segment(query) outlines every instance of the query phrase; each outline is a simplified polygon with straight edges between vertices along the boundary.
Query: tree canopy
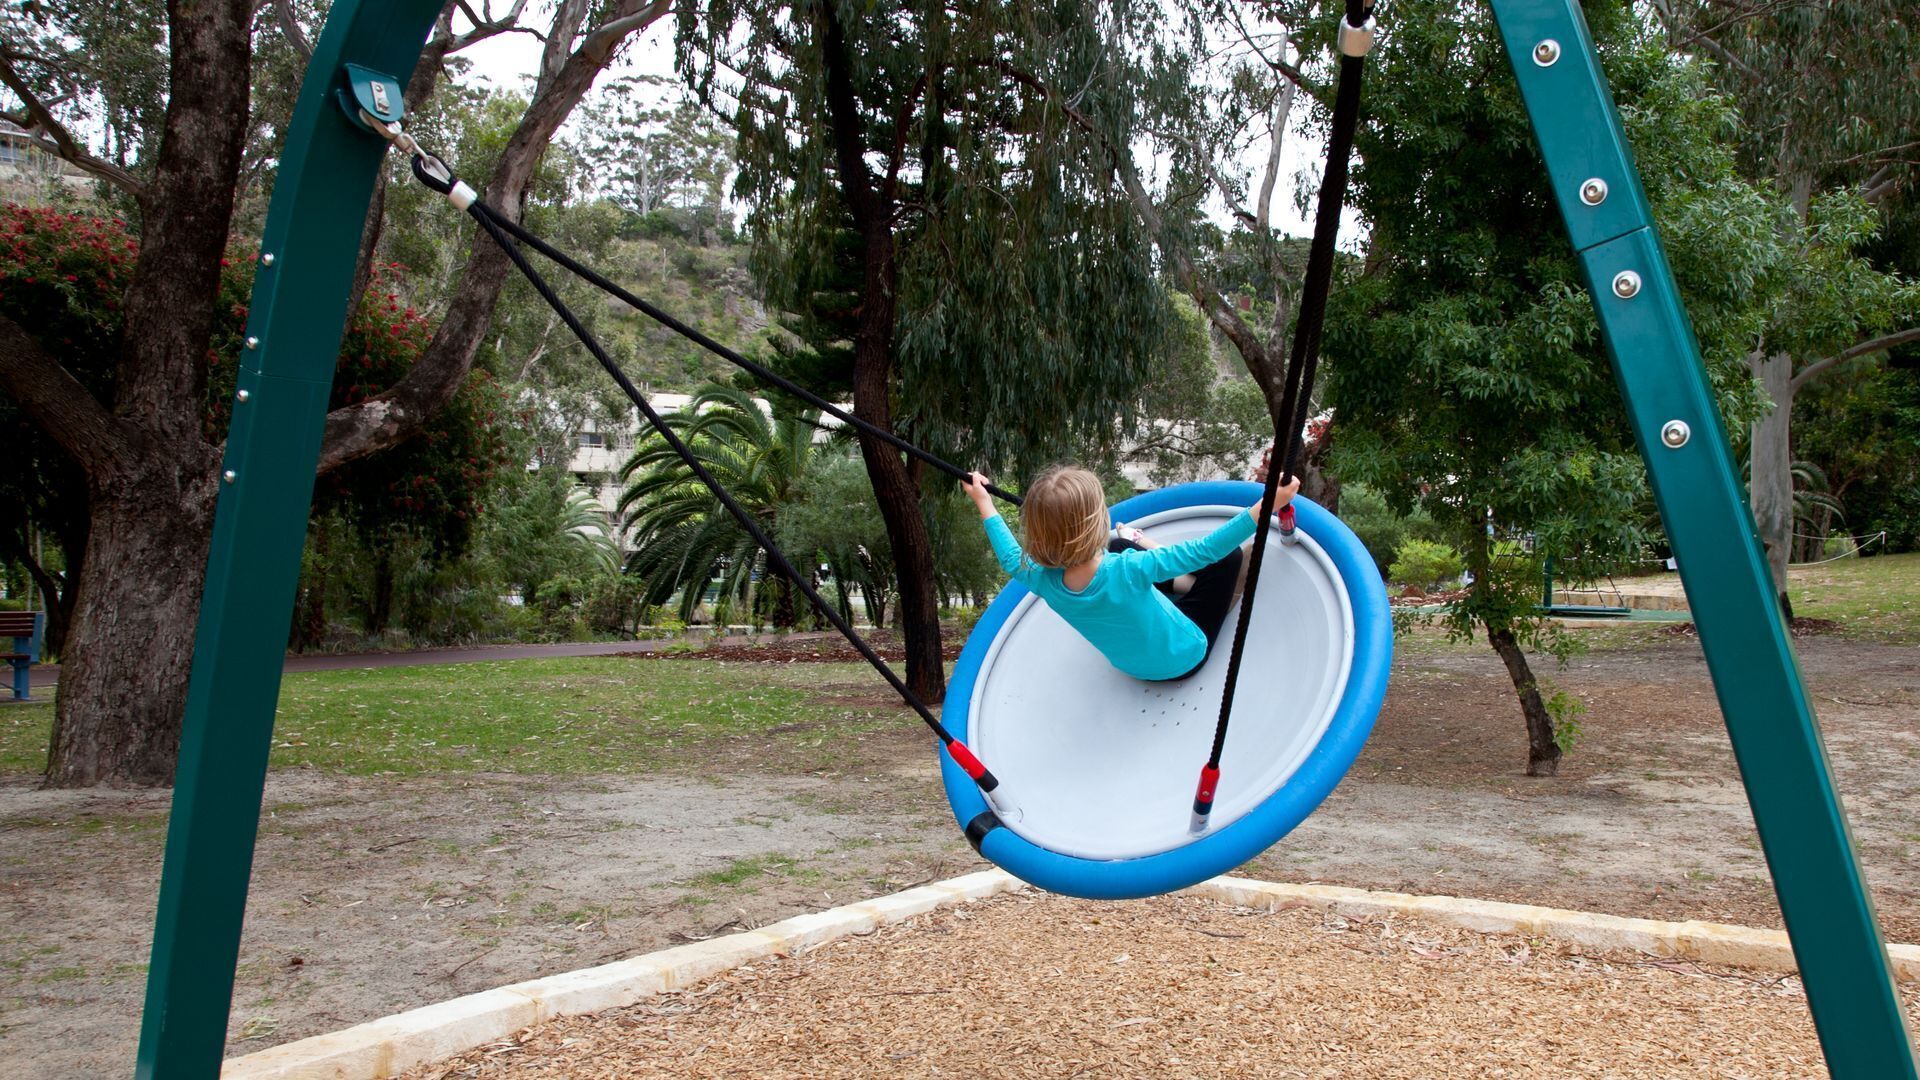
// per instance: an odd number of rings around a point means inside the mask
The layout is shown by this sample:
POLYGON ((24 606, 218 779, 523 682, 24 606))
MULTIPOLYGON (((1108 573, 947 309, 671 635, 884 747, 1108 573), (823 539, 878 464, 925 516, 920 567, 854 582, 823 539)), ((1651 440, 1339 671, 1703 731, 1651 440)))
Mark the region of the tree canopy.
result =
MULTIPOLYGON (((1335 294, 1327 328, 1328 398, 1343 432, 1334 450, 1335 471, 1371 486, 1403 513, 1418 505, 1466 554, 1476 589, 1450 615, 1459 634, 1483 627, 1511 669, 1530 725, 1529 771, 1551 771, 1561 753, 1547 709, 1517 644, 1544 643, 1532 604, 1537 575, 1517 589, 1492 534, 1528 540, 1573 575, 1628 565, 1651 537, 1637 505, 1645 492, 1644 471, 1600 342, 1598 329, 1495 27, 1479 5, 1390 7, 1358 139, 1353 198, 1369 228, 1365 271, 1335 294)), ((1738 419, 1752 410, 1742 361, 1759 315, 1745 298, 1764 264, 1753 248, 1771 229, 1765 199, 1735 176, 1725 144, 1731 117, 1695 65, 1672 59, 1628 3, 1593 3, 1585 11, 1661 223, 1723 407, 1738 419)))

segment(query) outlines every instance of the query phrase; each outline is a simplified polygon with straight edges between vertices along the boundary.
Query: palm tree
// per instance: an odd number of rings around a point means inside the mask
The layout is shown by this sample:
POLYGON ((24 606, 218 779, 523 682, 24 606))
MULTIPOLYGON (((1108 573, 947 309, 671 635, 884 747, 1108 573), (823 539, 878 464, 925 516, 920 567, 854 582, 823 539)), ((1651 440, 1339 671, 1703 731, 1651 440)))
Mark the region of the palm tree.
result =
POLYGON ((609 574, 615 573, 619 565, 619 547, 610 532, 608 515, 597 499, 585 490, 577 487, 570 492, 560 514, 558 524, 566 541, 585 553, 598 568, 609 574))
MULTIPOLYGON (((617 508, 629 523, 634 547, 626 568, 642 580, 646 603, 664 604, 679 590, 679 618, 688 622, 705 596, 707 583, 720 576, 716 607, 768 616, 775 627, 795 624, 794 591, 785 578, 763 577, 765 562, 755 543, 657 432, 644 439, 618 473, 626 486, 617 508)), ((703 464, 745 510, 770 534, 776 527, 781 508, 793 501, 814 447, 818 413, 810 410, 767 414, 748 392, 724 385, 708 385, 684 408, 664 417, 703 464)))
POLYGON ((1812 462, 1796 460, 1789 465, 1793 483, 1792 503, 1794 534, 1792 562, 1817 562, 1824 554, 1828 533, 1835 522, 1844 522, 1844 505, 1838 497, 1831 493, 1829 480, 1825 472, 1812 462))

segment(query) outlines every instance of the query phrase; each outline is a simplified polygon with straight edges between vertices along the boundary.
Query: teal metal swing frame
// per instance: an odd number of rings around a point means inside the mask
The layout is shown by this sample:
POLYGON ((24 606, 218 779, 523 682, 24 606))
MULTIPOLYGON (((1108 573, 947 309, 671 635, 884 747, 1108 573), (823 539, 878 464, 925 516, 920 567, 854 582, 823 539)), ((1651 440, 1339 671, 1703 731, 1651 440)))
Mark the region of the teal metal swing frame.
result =
MULTIPOLYGON (((336 0, 314 50, 287 135, 262 245, 198 624, 135 1076, 163 1080, 214 1077, 220 1071, 284 653, 328 401, 364 219, 389 144, 353 117, 357 104, 385 120, 399 119, 397 90, 413 69, 444 0, 336 0), (379 109, 368 90, 377 83, 395 91, 379 109)), ((1831 1075, 1842 1080, 1920 1080, 1887 956, 1818 729, 1708 380, 1578 0, 1490 0, 1589 292, 1684 582, 1831 1075)))

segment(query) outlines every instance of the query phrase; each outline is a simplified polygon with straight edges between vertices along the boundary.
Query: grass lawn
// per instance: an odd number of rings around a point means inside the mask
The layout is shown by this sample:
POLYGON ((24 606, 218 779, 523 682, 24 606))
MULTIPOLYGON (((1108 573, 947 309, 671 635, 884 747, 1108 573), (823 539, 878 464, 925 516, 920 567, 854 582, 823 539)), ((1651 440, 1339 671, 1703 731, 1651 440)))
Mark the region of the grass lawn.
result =
MULTIPOLYGON (((1844 559, 1821 565, 1792 567, 1789 573, 1789 591, 1796 616, 1835 621, 1845 635, 1898 644, 1920 642, 1920 552, 1892 555, 1844 559)), ((1632 643, 1659 632, 1659 624, 1622 624, 1617 627, 1584 628, 1580 634, 1594 645, 1632 643)), ((1612 583, 1623 593, 1677 589, 1677 577, 1671 573, 1642 578, 1617 578, 1612 583)))
MULTIPOLYGON (((274 768, 309 767, 356 775, 498 772, 556 775, 633 772, 656 768, 695 747, 765 735, 776 739, 800 769, 831 765, 835 740, 914 720, 891 703, 891 693, 865 665, 733 663, 588 657, 293 674, 284 679, 271 761, 274 768)), ((1893 643, 1920 643, 1920 553, 1847 560, 1792 571, 1791 587, 1796 614, 1839 622, 1847 634, 1893 643)), ((0 771, 37 773, 43 771, 52 704, 0 707, 0 771)), ((1575 631, 1591 649, 1635 650, 1659 639, 1657 624, 1633 624, 1575 631)), ((1405 653, 1483 649, 1483 642, 1450 643, 1434 631, 1403 636, 1396 646, 1405 653)))
POLYGON ((1833 620, 1844 624, 1847 633, 1900 642, 1920 642, 1920 552, 1864 558, 1850 558, 1818 566, 1798 567, 1790 571, 1789 592, 1796 615, 1833 620))
MULTIPOLYGON (((556 775, 645 771, 669 761, 677 749, 771 734, 806 767, 811 750, 829 764, 833 741, 888 725, 916 723, 911 715, 879 702, 892 692, 863 664, 757 664, 588 657, 290 674, 283 681, 270 764, 272 768, 310 767, 358 776, 498 772, 556 775)), ((0 708, 0 770, 43 771, 52 710, 51 703, 0 708)))

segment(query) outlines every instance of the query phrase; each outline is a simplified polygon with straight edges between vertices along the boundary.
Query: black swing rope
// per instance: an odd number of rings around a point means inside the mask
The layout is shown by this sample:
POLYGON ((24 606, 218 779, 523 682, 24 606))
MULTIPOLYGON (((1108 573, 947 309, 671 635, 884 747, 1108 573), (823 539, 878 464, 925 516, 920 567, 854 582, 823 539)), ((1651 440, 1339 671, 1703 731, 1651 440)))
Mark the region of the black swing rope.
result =
MULTIPOLYGON (((750 374, 793 395, 869 435, 961 481, 969 481, 971 473, 822 398, 794 382, 718 342, 576 260, 518 224, 489 208, 488 212, 501 229, 575 275, 750 374)), ((1018 507, 1023 501, 1017 496, 988 483, 984 489, 998 498, 1018 507)))
MULTIPOLYGON (((1200 774, 1192 810, 1190 830, 1197 834, 1207 829, 1219 781, 1222 758, 1269 531, 1266 523, 1271 516, 1283 472, 1289 479, 1297 474, 1302 447, 1301 432, 1306 424, 1329 292, 1340 215, 1345 199, 1364 68, 1364 51, 1359 55, 1343 54, 1340 58, 1334 106, 1326 155, 1326 169, 1318 195, 1316 216, 1298 316, 1276 422, 1275 441, 1267 470, 1259 515, 1210 755, 1200 774)), ((1346 0, 1343 33, 1369 34, 1374 0, 1346 0)), ((1294 520, 1290 506, 1281 516, 1282 533, 1291 534, 1294 520)))
MULTIPOLYGON (((965 745, 953 736, 891 668, 801 574, 755 520, 715 478, 681 438, 662 417, 521 251, 498 212, 477 198, 466 209, 497 244, 539 294, 599 362, 655 430, 761 548, 774 568, 784 574, 913 708, 941 742, 954 761, 989 795, 998 787, 998 780, 965 745)), ((416 157, 416 174, 438 189, 440 180, 421 168, 416 157)))
MULTIPOLYGON (((647 421, 766 554, 771 565, 786 576, 923 720, 952 758, 1001 812, 1014 812, 1004 796, 994 797, 999 781, 960 740, 956 739, 877 653, 795 567, 749 513, 719 483, 528 260, 522 243, 601 290, 763 381, 784 390, 857 429, 959 480, 970 481, 971 473, 843 409, 705 335, 546 242, 482 200, 438 158, 421 149, 408 134, 363 112, 362 121, 407 153, 414 176, 470 214, 614 380, 647 421)), ((1278 414, 1294 422, 1278 425, 1263 491, 1261 521, 1271 517, 1282 473, 1292 477, 1297 467, 1329 289, 1339 214, 1344 201, 1362 69, 1362 56, 1343 55, 1340 64, 1326 174, 1320 193, 1301 306, 1278 414)), ((1193 831, 1203 831, 1210 814, 1268 531, 1257 529, 1211 753, 1202 773, 1193 809, 1193 831)), ((1346 26, 1367 29, 1374 0, 1346 0, 1346 26)), ((967 836, 977 849, 983 836, 1001 823, 991 810, 967 825, 967 836)), ((1022 499, 989 483, 984 490, 1018 507, 1022 499)), ((1288 512, 1282 526, 1290 533, 1292 518, 1288 512)))

